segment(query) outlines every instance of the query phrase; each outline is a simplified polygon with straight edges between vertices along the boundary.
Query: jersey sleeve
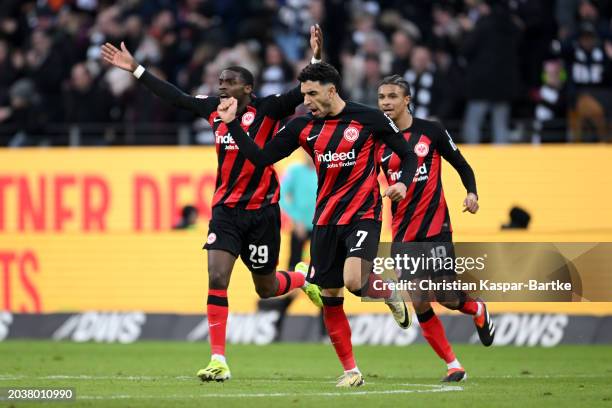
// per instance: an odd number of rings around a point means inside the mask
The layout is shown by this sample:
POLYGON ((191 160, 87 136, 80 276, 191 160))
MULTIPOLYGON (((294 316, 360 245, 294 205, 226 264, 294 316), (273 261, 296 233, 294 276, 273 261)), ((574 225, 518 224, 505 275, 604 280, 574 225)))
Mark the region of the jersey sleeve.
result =
POLYGON ((271 117, 281 120, 294 114, 297 107, 303 103, 303 97, 301 93, 301 87, 299 84, 286 93, 275 95, 265 97, 265 103, 271 117))
POLYGON ((452 165, 460 176, 462 182, 468 193, 473 193, 477 195, 477 191, 474 171, 467 162, 454 142, 449 132, 441 126, 438 125, 436 135, 436 147, 442 157, 452 165))
POLYGON ((208 120, 212 112, 216 111, 220 99, 216 97, 194 97, 182 91, 170 83, 159 78, 152 74, 146 69, 138 81, 146 87, 154 94, 175 107, 193 112, 195 114, 208 120))
POLYGON ((377 110, 373 115, 372 125, 374 137, 381 140, 395 153, 401 158, 401 176, 398 181, 407 186, 411 184, 417 169, 418 159, 414 151, 414 146, 416 138, 412 138, 409 142, 405 140, 402 133, 392 120, 387 115, 382 112, 377 110))
POLYGON ((277 132, 275 136, 261 149, 241 127, 239 119, 235 119, 227 125, 229 131, 239 148, 241 153, 250 161, 257 166, 268 166, 288 156, 299 147, 300 125, 295 118, 277 132))

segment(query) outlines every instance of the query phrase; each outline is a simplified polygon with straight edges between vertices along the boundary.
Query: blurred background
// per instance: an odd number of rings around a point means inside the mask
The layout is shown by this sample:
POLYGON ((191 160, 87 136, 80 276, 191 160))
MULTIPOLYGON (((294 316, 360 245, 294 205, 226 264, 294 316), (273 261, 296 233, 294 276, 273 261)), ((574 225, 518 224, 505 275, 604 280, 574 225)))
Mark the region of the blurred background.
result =
POLYGON ((133 76, 101 64, 100 45, 107 41, 116 44, 123 40, 139 61, 157 74, 192 94, 215 94, 218 75, 223 67, 239 63, 252 71, 257 79, 256 93, 261 96, 283 92, 296 84, 296 75, 309 58, 308 34, 310 25, 320 22, 325 33, 325 59, 338 67, 343 76, 345 96, 366 104, 376 104, 376 85, 385 74, 402 74, 412 86, 414 115, 443 121, 458 142, 475 143, 610 142, 612 109, 612 50, 611 33, 612 1, 606 0, 417 0, 410 1, 266 0, 146 0, 51 0, 35 1, 3 0, 0 6, 0 144, 6 146, 53 145, 87 145, 212 144, 209 125, 188 113, 174 110, 136 85, 133 76))
MULTIPOLYGON (((226 65, 243 65, 255 74, 257 95, 277 94, 296 86, 296 74, 310 60, 308 35, 311 24, 321 23, 325 39, 324 59, 338 67, 343 76, 343 96, 375 107, 378 82, 387 74, 402 74, 412 86, 412 110, 417 117, 439 120, 448 128, 477 175, 481 208, 476 216, 460 212, 465 193, 455 172, 445 165, 443 181, 457 241, 496 242, 612 242, 612 1, 608 0, 431 0, 340 1, 336 0, 147 0, 1 0, 0 13, 0 277, 0 325, 20 327, 5 336, 49 336, 73 313, 134 313, 142 326, 150 314, 190 315, 191 339, 206 339, 206 324, 201 324, 207 279, 204 243, 217 170, 213 133, 205 120, 171 107, 138 85, 132 75, 101 63, 100 44, 123 42, 146 68, 191 94, 216 94, 219 73, 226 65), (40 329, 22 316, 29 313, 54 315, 57 322, 40 329)), ((308 205, 299 206, 311 198, 312 171, 300 152, 276 165, 283 188, 283 233, 280 268, 290 268, 296 259, 308 260, 308 205)), ((554 316, 550 324, 558 328, 557 316, 612 316, 612 303, 493 303, 491 309, 519 329, 535 322, 512 319, 513 315, 533 319, 554 316)), ((231 312, 257 317, 257 298, 246 268, 238 261, 229 292, 231 312)), ((356 317, 385 313, 381 304, 362 303, 351 297, 345 308, 356 317)), ((289 306, 289 315, 314 317, 317 313, 301 295, 289 306)), ((586 326, 563 323, 587 340, 586 326)), ((61 338, 73 337, 76 322, 57 335, 61 338)), ((363 327, 380 330, 380 320, 363 321, 363 327)), ((382 240, 390 240, 388 207, 382 240)), ((173 331, 159 324, 155 332, 162 336, 173 331)), ((605 333, 589 322, 591 333, 605 333)), ((521 337, 506 336, 509 345, 521 337)), ((459 332, 453 339, 470 340, 459 332)))

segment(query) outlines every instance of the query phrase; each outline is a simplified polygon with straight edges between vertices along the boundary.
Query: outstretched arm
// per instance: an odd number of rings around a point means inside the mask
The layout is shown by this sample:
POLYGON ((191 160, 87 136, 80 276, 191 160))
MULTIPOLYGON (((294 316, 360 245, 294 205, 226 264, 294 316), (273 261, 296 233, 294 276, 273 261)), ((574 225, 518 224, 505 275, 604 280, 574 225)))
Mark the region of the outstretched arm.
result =
POLYGON ((217 110, 221 119, 225 122, 232 137, 238 146, 242 154, 250 161, 257 166, 268 166, 288 156, 299 147, 298 140, 298 135, 293 132, 291 122, 277 133, 274 138, 261 149, 244 131, 240 125, 240 121, 236 119, 237 101, 235 98, 229 98, 221 101, 217 110))
POLYGON ((144 85, 156 95, 176 107, 189 110, 201 116, 207 117, 212 112, 207 112, 200 100, 185 93, 170 83, 156 77, 139 64, 128 50, 122 41, 119 49, 107 42, 101 48, 102 54, 104 61, 116 67, 130 72, 144 85))

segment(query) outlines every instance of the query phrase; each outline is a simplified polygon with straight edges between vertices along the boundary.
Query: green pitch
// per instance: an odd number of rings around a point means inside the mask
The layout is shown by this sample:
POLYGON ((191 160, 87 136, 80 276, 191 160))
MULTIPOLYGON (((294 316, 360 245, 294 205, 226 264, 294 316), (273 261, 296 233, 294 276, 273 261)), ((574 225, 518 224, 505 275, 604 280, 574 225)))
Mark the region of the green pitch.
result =
POLYGON ((553 349, 467 346, 455 346, 455 351, 468 372, 468 382, 446 385, 438 383, 445 370, 442 364, 427 346, 389 347, 375 346, 355 347, 357 360, 366 380, 366 386, 357 389, 339 390, 334 387, 336 375, 341 374, 341 368, 330 345, 292 344, 261 346, 242 345, 228 346, 228 359, 234 379, 225 383, 201 383, 195 376, 196 371, 207 364, 208 345, 204 343, 144 342, 130 345, 9 341, 0 343, 0 387, 75 387, 77 401, 70 403, 15 402, 7 404, 17 408, 26 406, 131 407, 264 407, 331 406, 335 408, 364 406, 451 407, 612 407, 612 346, 562 346, 553 349))

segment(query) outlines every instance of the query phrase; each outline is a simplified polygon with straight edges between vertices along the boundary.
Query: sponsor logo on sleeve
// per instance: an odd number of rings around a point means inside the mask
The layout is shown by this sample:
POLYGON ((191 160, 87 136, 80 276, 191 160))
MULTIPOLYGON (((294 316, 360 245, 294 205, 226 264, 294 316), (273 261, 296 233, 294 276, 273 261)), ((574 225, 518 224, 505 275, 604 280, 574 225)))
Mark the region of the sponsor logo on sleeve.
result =
POLYGON ((454 151, 458 150, 457 149, 457 147, 454 142, 448 130, 445 130, 445 132, 448 137, 448 139, 449 143, 454 151))
POLYGON ((399 133, 400 132, 399 128, 398 128, 390 117, 385 113, 383 113, 388 120, 389 122, 390 127, 392 128, 395 133, 399 133))

